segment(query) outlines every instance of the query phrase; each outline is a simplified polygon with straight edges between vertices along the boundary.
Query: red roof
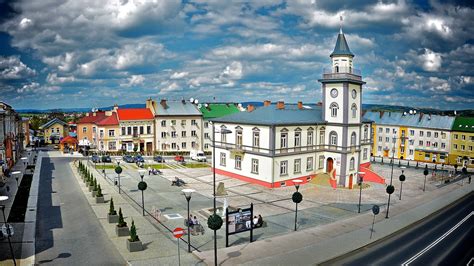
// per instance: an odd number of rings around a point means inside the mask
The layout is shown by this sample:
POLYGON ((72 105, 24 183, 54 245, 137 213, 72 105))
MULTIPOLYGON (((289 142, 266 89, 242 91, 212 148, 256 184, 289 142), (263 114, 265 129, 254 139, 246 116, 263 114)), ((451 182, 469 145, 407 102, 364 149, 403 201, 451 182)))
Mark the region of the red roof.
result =
POLYGON ((119 120, 150 120, 154 119, 154 116, 151 111, 147 108, 132 108, 128 109, 119 109, 117 110, 119 118, 119 120))
POLYGON ((107 116, 103 119, 99 121, 96 122, 96 124, 101 126, 114 125, 118 125, 119 123, 117 116, 117 115, 114 111, 111 116, 107 116))
POLYGON ((93 113, 88 113, 88 116, 82 117, 78 122, 78 124, 89 123, 94 123, 101 120, 105 118, 105 111, 98 111, 94 117, 93 113))
POLYGON ((71 144, 72 143, 78 143, 78 140, 76 138, 69 136, 68 136, 64 138, 59 142, 62 144, 67 143, 71 144))

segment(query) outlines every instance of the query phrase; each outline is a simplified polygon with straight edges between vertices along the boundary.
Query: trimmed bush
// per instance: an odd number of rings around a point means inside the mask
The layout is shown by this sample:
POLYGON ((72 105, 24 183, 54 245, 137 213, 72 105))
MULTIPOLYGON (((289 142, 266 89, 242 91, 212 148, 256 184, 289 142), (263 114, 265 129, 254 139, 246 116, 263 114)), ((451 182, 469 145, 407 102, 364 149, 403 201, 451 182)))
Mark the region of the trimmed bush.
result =
POLYGON ((114 207, 113 197, 112 199, 111 197, 109 208, 109 213, 107 214, 112 215, 116 215, 117 213, 114 207))
POLYGON ((134 220, 132 220, 132 224, 130 230, 130 239, 128 239, 132 242, 140 241, 139 240, 139 238, 136 232, 136 228, 134 222, 134 220))
POLYGON ((117 226, 120 227, 126 227, 127 225, 127 224, 124 220, 123 215, 120 207, 119 210, 119 220, 117 226))

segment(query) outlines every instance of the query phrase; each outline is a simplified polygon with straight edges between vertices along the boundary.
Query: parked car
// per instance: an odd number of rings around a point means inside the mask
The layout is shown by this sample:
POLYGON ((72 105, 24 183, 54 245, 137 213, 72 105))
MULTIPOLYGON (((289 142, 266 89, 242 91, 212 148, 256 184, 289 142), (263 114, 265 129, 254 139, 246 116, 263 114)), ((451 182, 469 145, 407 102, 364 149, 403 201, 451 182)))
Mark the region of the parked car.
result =
POLYGON ((135 163, 139 162, 143 163, 144 162, 144 158, 140 155, 136 155, 133 159, 135 163))
POLYGON ((93 155, 91 159, 93 163, 100 163, 101 161, 99 156, 97 155, 93 155))
POLYGON ((190 158, 199 162, 206 162, 207 160, 207 159, 203 151, 196 150, 192 150, 190 153, 190 158))
POLYGON ((155 156, 153 159, 154 161, 160 163, 164 163, 165 161, 165 159, 161 156, 155 156))
POLYGON ((125 155, 122 157, 123 161, 124 161, 128 163, 132 163, 134 162, 134 158, 130 155, 125 155))
POLYGON ((185 162, 185 161, 184 157, 180 155, 176 155, 174 158, 175 161, 178 162, 185 162))
POLYGON ((111 163, 112 161, 110 156, 106 155, 102 156, 102 162, 107 163, 111 163))

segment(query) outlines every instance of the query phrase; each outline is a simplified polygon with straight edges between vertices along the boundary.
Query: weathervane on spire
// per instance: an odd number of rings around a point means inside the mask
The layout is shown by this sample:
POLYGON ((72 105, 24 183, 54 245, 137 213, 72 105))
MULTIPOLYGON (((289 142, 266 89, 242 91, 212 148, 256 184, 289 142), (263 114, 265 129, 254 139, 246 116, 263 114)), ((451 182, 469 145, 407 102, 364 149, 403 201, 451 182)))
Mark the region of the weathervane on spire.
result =
POLYGON ((343 24, 343 17, 341 14, 340 19, 340 34, 343 34, 342 28, 343 24))

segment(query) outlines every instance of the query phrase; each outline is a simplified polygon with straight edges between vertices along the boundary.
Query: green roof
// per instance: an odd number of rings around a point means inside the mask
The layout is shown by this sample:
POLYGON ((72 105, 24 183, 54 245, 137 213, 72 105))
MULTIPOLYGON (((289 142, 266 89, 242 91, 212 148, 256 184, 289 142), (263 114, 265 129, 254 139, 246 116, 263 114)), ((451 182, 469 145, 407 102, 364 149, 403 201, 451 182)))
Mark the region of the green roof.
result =
POLYGON ((208 103, 207 107, 203 104, 199 109, 203 115, 203 119, 205 119, 216 118, 226 116, 235 113, 239 112, 239 110, 236 104, 230 103, 208 103))
POLYGON ((470 132, 474 133, 474 117, 456 117, 452 128, 453 131, 470 132))
POLYGON ((341 55, 345 55, 354 56, 354 55, 350 50, 344 35, 343 33, 339 33, 338 36, 336 44, 334 50, 331 54, 330 56, 341 55))

